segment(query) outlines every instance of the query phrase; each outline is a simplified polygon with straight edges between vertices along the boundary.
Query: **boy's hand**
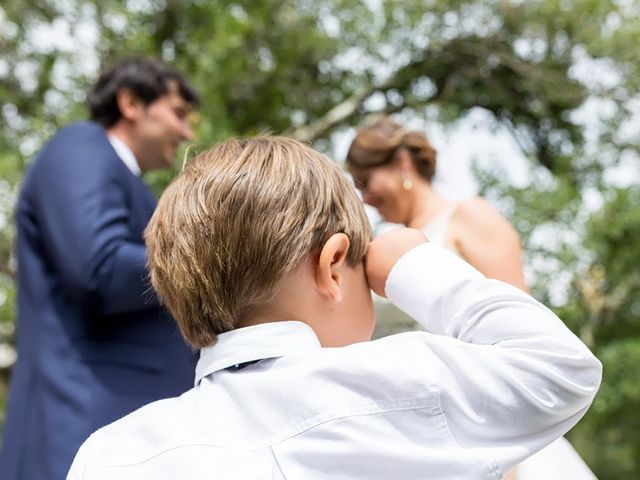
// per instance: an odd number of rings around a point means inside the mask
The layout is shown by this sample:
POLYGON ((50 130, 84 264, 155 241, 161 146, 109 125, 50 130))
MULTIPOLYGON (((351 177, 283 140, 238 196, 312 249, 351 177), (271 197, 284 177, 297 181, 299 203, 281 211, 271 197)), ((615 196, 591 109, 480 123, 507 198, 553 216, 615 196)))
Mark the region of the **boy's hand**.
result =
POLYGON ((369 286, 378 296, 387 297, 384 290, 387 278, 392 268, 399 259, 407 252, 413 248, 427 241, 423 233, 419 230, 407 228, 400 228, 402 229, 393 230, 378 237, 370 243, 365 258, 365 272, 369 286))

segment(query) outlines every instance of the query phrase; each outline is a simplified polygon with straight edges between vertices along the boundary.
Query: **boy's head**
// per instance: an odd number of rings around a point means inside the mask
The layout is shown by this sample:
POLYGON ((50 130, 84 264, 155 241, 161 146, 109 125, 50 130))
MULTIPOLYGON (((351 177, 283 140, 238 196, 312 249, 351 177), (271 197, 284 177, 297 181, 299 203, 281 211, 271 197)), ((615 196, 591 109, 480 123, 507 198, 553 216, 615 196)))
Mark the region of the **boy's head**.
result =
POLYGON ((348 344, 370 335, 373 325, 373 311, 362 264, 370 238, 370 228, 362 205, 352 185, 334 163, 309 147, 287 137, 265 137, 229 140, 197 156, 163 194, 145 233, 153 285, 177 321, 186 340, 198 348, 212 345, 220 333, 251 324, 279 320, 301 320, 311 325, 324 345, 348 344))

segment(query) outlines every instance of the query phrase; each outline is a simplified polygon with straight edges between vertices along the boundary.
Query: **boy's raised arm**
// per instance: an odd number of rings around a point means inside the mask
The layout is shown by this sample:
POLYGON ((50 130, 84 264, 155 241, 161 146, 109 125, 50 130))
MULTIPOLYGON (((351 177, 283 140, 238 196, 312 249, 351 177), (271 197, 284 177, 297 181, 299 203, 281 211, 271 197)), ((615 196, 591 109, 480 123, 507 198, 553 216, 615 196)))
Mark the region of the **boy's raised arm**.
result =
POLYGON ((524 292, 503 282, 488 279, 457 256, 440 247, 425 242, 418 230, 402 229, 383 235, 372 242, 367 254, 366 269, 369 284, 376 293, 386 295, 394 303, 424 326, 431 334, 426 341, 432 363, 427 370, 434 373, 442 407, 451 433, 458 443, 467 448, 486 449, 486 457, 495 459, 504 471, 564 434, 584 415, 597 391, 601 377, 601 364, 556 315, 524 292))

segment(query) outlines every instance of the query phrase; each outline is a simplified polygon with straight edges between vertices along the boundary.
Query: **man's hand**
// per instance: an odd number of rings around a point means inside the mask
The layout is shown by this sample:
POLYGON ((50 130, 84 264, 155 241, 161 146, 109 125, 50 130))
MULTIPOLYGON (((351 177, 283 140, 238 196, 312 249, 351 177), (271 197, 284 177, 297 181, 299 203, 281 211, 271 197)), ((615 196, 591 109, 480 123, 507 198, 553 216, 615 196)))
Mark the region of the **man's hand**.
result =
POLYGON ((427 241, 423 233, 419 230, 407 228, 400 228, 402 229, 393 230, 378 237, 370 243, 365 258, 365 272, 369 286, 378 296, 386 297, 384 290, 387 278, 392 268, 399 259, 407 252, 413 248, 427 241))

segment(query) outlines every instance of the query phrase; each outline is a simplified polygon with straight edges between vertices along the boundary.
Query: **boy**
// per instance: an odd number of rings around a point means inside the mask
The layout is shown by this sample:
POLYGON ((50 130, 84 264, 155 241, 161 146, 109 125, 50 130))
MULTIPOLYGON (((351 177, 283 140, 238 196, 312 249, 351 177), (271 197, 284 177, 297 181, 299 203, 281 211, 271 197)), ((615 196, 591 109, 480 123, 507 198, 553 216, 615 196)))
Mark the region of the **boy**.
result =
POLYGON ((95 433, 80 450, 69 474, 69 479, 198 478, 249 479, 500 479, 505 471, 569 430, 586 411, 600 383, 601 365, 551 311, 514 287, 486 278, 454 255, 426 242, 420 231, 402 228, 369 242, 370 232, 362 205, 349 182, 329 159, 291 139, 272 137, 228 141, 198 156, 164 194, 146 232, 153 285, 176 319, 186 340, 201 351, 194 388, 180 397, 156 402, 95 433), (410 332, 368 343, 375 323, 369 289, 386 296, 421 323, 429 332, 410 332))

